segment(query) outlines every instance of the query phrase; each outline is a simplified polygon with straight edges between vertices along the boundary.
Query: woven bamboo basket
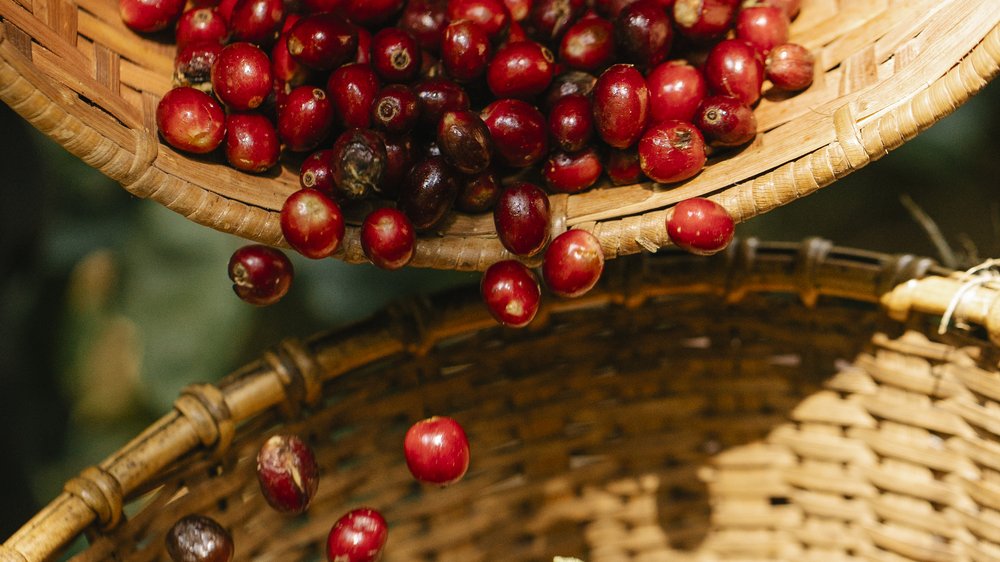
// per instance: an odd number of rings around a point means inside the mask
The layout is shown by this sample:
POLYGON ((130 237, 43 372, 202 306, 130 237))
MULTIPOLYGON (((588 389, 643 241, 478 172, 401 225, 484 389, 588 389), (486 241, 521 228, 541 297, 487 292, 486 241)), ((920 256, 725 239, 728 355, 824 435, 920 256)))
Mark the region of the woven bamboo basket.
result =
MULTIPOLYGON (((813 87, 790 98, 769 91, 756 111, 760 130, 755 143, 740 152, 711 160, 708 169, 687 183, 668 186, 645 184, 593 190, 582 194, 551 196, 554 231, 580 227, 596 234, 609 258, 658 248, 670 244, 662 224, 674 203, 693 196, 710 196, 726 207, 740 222, 811 193, 887 154, 950 112, 984 86, 1000 70, 1000 7, 996 0, 803 0, 801 13, 792 26, 792 39, 815 51, 818 63, 813 87)), ((297 169, 290 165, 266 177, 243 174, 211 159, 191 159, 158 141, 153 113, 159 97, 170 88, 173 46, 136 35, 122 26, 113 0, 0 0, 0 98, 43 132, 139 197, 152 199, 198 223, 268 245, 284 245, 276 212, 298 185, 297 169)), ((437 231, 421 237, 412 266, 479 271, 508 256, 496 236, 491 216, 452 215, 437 231)), ((338 257, 351 262, 364 261, 356 227, 350 228, 338 257)))
POLYGON ((993 279, 945 271, 928 259, 845 250, 817 238, 801 244, 759 244, 750 239, 709 260, 671 251, 614 261, 596 290, 577 300, 548 300, 530 329, 502 329, 485 313, 474 288, 399 304, 360 324, 300 341, 287 340, 215 385, 192 385, 177 399, 174 409, 111 457, 66 483, 64 492, 0 547, 2 562, 48 561, 84 533, 90 544, 71 560, 165 560, 164 533, 186 513, 210 514, 233 532, 238 560, 283 561, 320 560, 327 531, 340 515, 363 504, 381 510, 391 524, 385 561, 548 561, 558 554, 594 562, 647 561, 985 562, 1000 559, 1000 284, 993 279), (311 441, 322 468, 318 494, 306 515, 287 517, 267 508, 256 484, 254 455, 263 441, 274 432, 293 432, 311 441), (447 488, 422 487, 409 476, 402 454, 402 436, 410 424, 429 415, 452 415, 466 428, 472 444, 472 465, 464 480, 447 488))

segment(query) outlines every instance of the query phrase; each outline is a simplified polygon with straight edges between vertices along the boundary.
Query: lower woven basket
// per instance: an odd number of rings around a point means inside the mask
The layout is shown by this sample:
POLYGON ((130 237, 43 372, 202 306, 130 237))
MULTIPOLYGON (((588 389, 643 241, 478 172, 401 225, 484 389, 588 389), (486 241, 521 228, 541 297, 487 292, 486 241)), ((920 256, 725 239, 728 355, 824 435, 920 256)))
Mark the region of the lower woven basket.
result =
POLYGON ((395 306, 357 326, 280 345, 216 384, 186 388, 171 411, 116 454, 67 483, 64 492, 0 548, 0 561, 53 559, 83 533, 90 545, 72 560, 165 560, 164 533, 182 514, 207 513, 232 530, 238 560, 320 560, 328 528, 345 511, 363 505, 379 509, 390 523, 386 561, 547 561, 560 554, 593 562, 738 560, 837 561, 994 561, 1000 559, 1000 353, 1000 290, 985 278, 940 270, 931 260, 838 249, 819 239, 795 244, 759 244, 750 239, 711 259, 668 252, 612 261, 599 287, 579 300, 549 300, 532 325, 523 331, 500 328, 487 314, 474 288, 395 306), (256 449, 274 432, 295 432, 311 441, 322 467, 318 495, 305 516, 284 517, 265 506, 254 476, 256 449), (408 473, 402 454, 403 434, 412 422, 430 415, 452 415, 469 432, 473 462, 465 480, 443 489, 418 485, 408 473))

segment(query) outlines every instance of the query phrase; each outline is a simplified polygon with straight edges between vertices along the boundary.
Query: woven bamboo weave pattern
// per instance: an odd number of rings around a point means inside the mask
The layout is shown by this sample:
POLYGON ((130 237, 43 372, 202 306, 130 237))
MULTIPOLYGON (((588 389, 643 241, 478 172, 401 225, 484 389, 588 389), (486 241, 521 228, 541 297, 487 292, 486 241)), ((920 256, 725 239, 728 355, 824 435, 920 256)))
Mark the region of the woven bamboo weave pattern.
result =
POLYGON ((999 338, 1000 288, 987 282, 968 291, 967 280, 924 259, 837 249, 825 241, 761 245, 750 239, 709 260, 672 252, 615 261, 596 290, 579 300, 550 301, 528 331, 499 329, 483 309, 473 290, 402 303, 357 326, 277 346, 215 385, 192 385, 177 400, 173 410, 114 455, 67 483, 62 494, 0 547, 2 562, 47 560, 84 532, 91 545, 72 560, 166 560, 162 536, 178 517, 193 512, 209 514, 233 531, 239 560, 319 560, 330 524, 348 509, 366 504, 384 512, 391 526, 385 561, 547 561, 560 554, 592 561, 986 561, 1000 558, 1000 354, 990 338, 999 338), (254 476, 256 450, 268 435, 280 431, 301 434, 313 444, 322 467, 320 491, 306 516, 283 517, 265 506, 254 476), (473 446, 473 464, 464 481, 445 489, 421 487, 410 477, 402 457, 402 435, 412 422, 432 414, 454 416, 466 428, 473 446), (957 295, 961 300, 945 334, 936 333, 941 315, 957 295))
MULTIPOLYGON (((662 225, 674 203, 692 196, 711 196, 742 221, 811 193, 885 155, 955 109, 997 74, 1000 62, 1000 9, 995 0, 804 0, 801 14, 792 24, 792 38, 816 52, 818 69, 812 88, 789 98, 770 91, 756 110, 760 134, 751 146, 731 157, 714 160, 700 176, 678 186, 639 185, 595 190, 580 194, 551 196, 555 232, 574 226, 596 233, 608 258, 669 245, 662 225)), ((158 142, 153 115, 158 98, 170 88, 173 51, 169 44, 132 34, 119 20, 115 1, 101 0, 0 0, 0 98, 47 135, 139 197, 150 198, 202 225, 272 245, 283 245, 277 213, 286 197, 297 188, 297 169, 291 164, 265 177, 242 174, 212 159, 191 159, 158 142)), ((434 233, 421 237, 412 266, 480 271, 508 255, 496 238, 491 217, 456 214, 434 233)), ((363 261, 356 218, 338 257, 351 262, 363 261)))

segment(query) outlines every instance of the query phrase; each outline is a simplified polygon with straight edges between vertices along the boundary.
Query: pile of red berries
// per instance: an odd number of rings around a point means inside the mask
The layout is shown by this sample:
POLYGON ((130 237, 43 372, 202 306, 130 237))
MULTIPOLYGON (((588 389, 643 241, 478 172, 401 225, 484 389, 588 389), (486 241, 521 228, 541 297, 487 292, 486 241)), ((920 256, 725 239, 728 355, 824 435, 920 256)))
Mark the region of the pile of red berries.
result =
MULTIPOLYGON (((598 241, 585 232, 570 232, 550 242, 549 193, 577 193, 595 186, 605 174, 613 185, 650 180, 667 185, 698 175, 711 153, 747 145, 758 132, 753 110, 767 79, 773 88, 792 91, 808 87, 814 74, 812 54, 788 40, 789 23, 799 10, 799 0, 197 0, 184 12, 184 0, 120 0, 123 19, 136 30, 151 31, 176 23, 176 88, 164 95, 156 113, 160 133, 171 146, 194 154, 222 150, 231 166, 254 174, 274 167, 283 155, 301 154, 300 190, 288 198, 281 211, 281 229, 288 244, 305 256, 318 259, 336 252, 344 235, 343 207, 365 199, 371 211, 360 226, 362 249, 373 264, 389 270, 405 266, 412 258, 419 233, 432 233, 450 212, 493 213, 498 239, 520 259, 544 253, 543 277, 552 293, 570 297, 586 293, 600 275, 603 259, 598 241)), ((483 278, 483 293, 496 317, 509 326, 529 323, 541 288, 534 274, 518 262, 496 264, 483 278)), ((292 267, 274 251, 255 246, 234 257, 230 270, 239 294, 255 304, 271 304, 288 290, 292 267)), ((669 233, 675 243, 707 254, 725 247, 728 236, 698 234, 719 227, 695 222, 711 205, 700 201, 698 214, 675 209, 669 233)))

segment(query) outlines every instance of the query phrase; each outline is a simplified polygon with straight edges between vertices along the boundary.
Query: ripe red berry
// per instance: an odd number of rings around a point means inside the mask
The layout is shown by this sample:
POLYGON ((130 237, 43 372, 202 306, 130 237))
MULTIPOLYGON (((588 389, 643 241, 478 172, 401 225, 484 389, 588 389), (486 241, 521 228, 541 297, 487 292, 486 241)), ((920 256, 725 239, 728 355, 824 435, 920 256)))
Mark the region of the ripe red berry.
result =
POLYGON ((581 150, 590 144, 594 134, 593 106, 589 98, 576 94, 561 98, 553 104, 548 116, 549 131, 553 138, 562 150, 569 152, 575 152, 581 150))
POLYGON ((678 30, 682 35, 695 40, 703 41, 715 39, 722 36, 731 28, 740 0, 676 0, 673 6, 673 19, 678 30))
POLYGON ((550 191, 565 193, 577 193, 593 186, 601 176, 603 169, 600 156, 595 148, 591 147, 582 151, 571 153, 557 151, 551 154, 543 170, 543 176, 550 191))
POLYGON ((724 207, 709 199, 703 198, 692 198, 680 202, 673 208, 666 221, 668 235, 673 243, 690 252, 701 255, 711 255, 727 247, 734 235, 734 220, 724 207))
POLYGON ((547 196, 541 188, 533 184, 521 182, 509 186, 502 190, 494 210, 494 220, 496 231, 501 242, 511 252, 520 256, 533 256, 542 250, 549 239, 550 229, 550 204, 547 196))
POLYGON ((624 8, 615 21, 615 42, 619 53, 626 60, 635 63, 644 68, 650 68, 664 61, 668 55, 672 42, 672 31, 670 18, 657 0, 638 0, 624 8))
POLYGON ((419 162, 412 168, 401 186, 399 196, 399 207, 412 222, 416 229, 423 230, 433 227, 442 219, 451 208, 458 194, 459 187, 455 172, 441 157, 431 156, 419 162))
POLYGON ((395 134, 385 133, 381 135, 386 153, 386 159, 381 181, 377 187, 377 192, 388 198, 397 199, 400 186, 418 157, 412 135, 408 134, 395 134))
MULTIPOLYGON (((293 87, 303 84, 310 76, 309 68, 302 64, 292 56, 288 49, 287 32, 280 35, 278 39, 274 44, 270 52, 272 74, 274 79, 288 84, 293 87)), ((289 14, 286 21, 299 19, 297 14, 289 14)))
POLYGON ((447 16, 447 0, 412 0, 407 2, 399 21, 399 26, 411 34, 417 41, 422 48, 432 53, 438 53, 444 31, 449 24, 449 20, 447 16))
POLYGON ((245 41, 253 43, 270 45, 281 27, 285 16, 284 4, 283 0, 238 0, 234 6, 233 10, 228 19, 233 39, 237 41, 245 41))
POLYGON ((488 65, 487 74, 488 86, 496 98, 508 98, 529 99, 545 91, 552 81, 554 74, 554 57, 546 47, 531 41, 523 41, 505 44, 497 51, 488 65))
POLYGON ((245 113, 230 113, 226 118, 226 127, 225 154, 228 162, 235 168, 242 171, 253 173, 262 173, 277 165, 280 154, 280 145, 277 132, 271 121, 261 114, 252 112, 245 113))
POLYGON ((445 486, 455 483, 464 476, 468 468, 470 460, 469 442, 463 428, 452 418, 439 416, 435 416, 418 422, 410 427, 404 438, 404 454, 407 465, 414 478, 423 483, 445 486))
POLYGON ((598 78, 586 72, 571 70, 558 75, 554 77, 553 82, 545 96, 544 103, 544 108, 551 108, 557 102, 564 97, 572 95, 582 95, 590 98, 598 78))
POLYGON ((694 123, 703 134, 707 142, 713 146, 738 146, 748 143, 756 136, 757 122, 753 110, 732 96, 712 96, 705 99, 698 111, 694 123))
POLYGON ((343 515, 332 527, 327 537, 326 553, 328 562, 378 562, 381 558, 388 535, 387 523, 383 516, 375 510, 368 508, 357 508, 343 515))
POLYGON ((593 72, 602 70, 612 62, 615 53, 614 46, 614 25, 609 21, 599 16, 594 15, 585 17, 575 22, 566 32, 560 41, 559 54, 559 61, 571 68, 593 72))
POLYGON ((812 84, 814 71, 814 58, 811 52, 803 46, 793 43, 787 43, 773 48, 768 56, 766 66, 766 76, 777 88, 789 91, 796 91, 806 89, 812 84))
POLYGON ((498 41, 509 26, 510 20, 510 15, 502 0, 449 0, 447 14, 450 21, 469 20, 481 26, 487 33, 492 41, 498 41))
POLYGON ((590 291, 598 281, 603 271, 605 257, 599 241, 593 234, 583 230, 569 230, 556 237, 546 250, 542 267, 543 277, 549 290, 557 295, 565 297, 578 297, 590 291))
POLYGON ((494 170, 490 169, 466 178, 464 184, 460 187, 460 191, 455 203, 456 208, 466 213, 482 213, 493 209, 501 191, 502 187, 499 176, 494 170))
POLYGON ((514 99, 502 99, 489 104, 481 113, 483 121, 488 127, 497 155, 502 163, 515 167, 527 167, 541 160, 548 149, 548 136, 547 125, 544 115, 535 107, 523 101, 514 99))
POLYGON ((158 130, 168 144, 180 150, 201 154, 211 152, 220 145, 225 137, 226 130, 225 123, 226 118, 222 107, 208 94, 190 87, 180 87, 168 91, 157 105, 156 118, 158 130))
POLYGON ((735 27, 736 37, 752 45, 762 56, 766 56, 773 47, 786 43, 789 35, 789 18, 782 8, 771 6, 755 5, 743 8, 737 15, 735 27))
POLYGON ((372 27, 386 22, 394 18, 400 11, 405 3, 405 0, 345 0, 343 6, 343 10, 350 20, 359 24, 372 27))
POLYGON ((307 157, 300 166, 299 179, 300 177, 300 186, 304 189, 315 189, 332 198, 334 194, 333 172, 330 166, 330 161, 332 153, 331 148, 314 152, 307 157))
POLYGON ((386 164, 386 155, 385 146, 381 136, 372 131, 364 129, 351 129, 341 134, 332 148, 330 166, 333 171, 333 180, 337 197, 341 199, 358 199, 366 197, 376 191, 381 184, 386 164))
POLYGON ((420 101, 414 90, 407 86, 399 84, 390 84, 380 90, 376 96, 372 106, 372 119, 373 125, 391 133, 402 133, 412 130, 420 119, 421 106, 420 101))
POLYGON ((800 10, 801 4, 801 0, 744 0, 744 6, 749 2, 753 2, 754 5, 763 5, 779 7, 783 10, 790 20, 794 20, 800 10))
POLYGON ((701 72, 695 67, 683 60, 679 59, 665 62, 655 67, 646 78, 650 94, 650 112, 653 123, 670 119, 692 121, 700 104, 707 94, 707 85, 701 72))
POLYGON ((416 242, 415 231, 411 222, 404 213, 396 209, 385 207, 371 212, 365 218, 362 224, 360 236, 362 248, 367 258, 377 267, 388 270, 395 270, 403 267, 409 263, 414 255, 416 242))
POLYGON ((682 121, 664 121, 649 128, 640 141, 638 147, 641 168, 648 177, 657 182, 670 183, 686 180, 698 174, 704 167, 706 160, 704 137, 693 124, 682 121))
POLYGON ((273 84, 270 60, 265 52, 255 45, 245 42, 236 42, 224 47, 211 71, 211 79, 214 92, 220 101, 235 111, 245 111, 258 108, 265 101, 272 90, 273 84))
POLYGON ((468 94, 463 87, 451 80, 441 77, 431 77, 417 84, 414 89, 421 102, 421 122, 430 127, 437 127, 439 121, 446 111, 469 110, 471 103, 468 94))
POLYGON ((320 259, 330 256, 339 248, 345 232, 344 220, 340 207, 330 198, 316 189, 302 189, 289 196, 284 203, 280 213, 280 226, 286 241, 301 254, 312 259, 320 259))
POLYGON ((464 174, 478 174, 490 166, 493 149, 493 145, 489 130, 478 114, 471 111, 447 111, 442 117, 438 124, 436 137, 443 156, 448 163, 464 174))
POLYGON ((289 53, 299 62, 311 68, 319 70, 329 70, 355 59, 358 47, 358 35, 357 28, 349 23, 340 16, 332 13, 316 13, 300 18, 287 32, 287 45, 289 53))
POLYGON ((122 21, 130 28, 139 32, 149 33, 165 29, 178 20, 181 15, 185 5, 185 0, 119 0, 119 11, 122 21))
POLYGON ((470 82, 476 80, 485 74, 492 52, 488 34, 478 25, 466 19, 450 23, 445 30, 441 44, 441 60, 447 75, 459 82, 470 82))
POLYGON ((496 321, 507 327, 520 328, 527 326, 534 318, 537 313, 541 298, 541 289, 535 274, 523 264, 515 260, 505 260, 493 264, 487 269, 482 278, 480 288, 482 297, 490 313, 496 321))
POLYGON ((340 67, 331 73, 326 85, 326 89, 330 97, 337 123, 346 128, 368 128, 371 124, 372 107, 379 92, 380 87, 378 78, 370 64, 351 63, 340 67))
POLYGON ((202 8, 193 8, 184 12, 177 22, 175 32, 175 42, 178 52, 190 44, 206 42, 221 44, 228 38, 229 32, 226 21, 217 9, 208 7, 202 8))
POLYGON ((229 276, 233 283, 233 289, 240 298, 249 303, 259 306, 267 306, 277 302, 289 291, 294 275, 294 270, 291 262, 284 253, 279 250, 263 245, 254 244, 242 247, 234 252, 228 264, 229 276))
POLYGON ((752 106, 759 100, 764 77, 764 64, 760 54, 749 44, 737 39, 730 39, 719 42, 709 53, 704 66, 705 78, 710 91, 714 94, 732 95, 748 106, 752 106))
POLYGON ((389 83, 410 82, 416 78, 420 70, 422 62, 422 52, 415 38, 404 30, 396 28, 382 28, 372 37, 371 50, 371 64, 380 77, 389 83))
POLYGON ((305 85, 297 87, 291 91, 278 112, 277 127, 279 136, 288 150, 299 152, 313 150, 329 135, 334 117, 332 105, 323 89, 305 85))
POLYGON ((215 520, 199 514, 186 515, 175 523, 168 532, 165 541, 167 551, 173 562, 228 562, 233 559, 234 545, 230 533, 215 520))
POLYGON ((616 149, 612 148, 608 152, 605 163, 605 170, 614 185, 628 185, 635 184, 645 179, 642 169, 638 152, 635 147, 627 149, 616 149))
POLYGON ((645 130, 649 115, 649 91, 642 75, 632 65, 616 64, 607 69, 598 79, 594 89, 593 99, 595 126, 598 133, 607 144, 617 148, 625 148, 635 143, 645 130))
POLYGON ((527 24, 534 37, 547 44, 556 44, 561 36, 565 33, 569 26, 574 23, 585 8, 587 3, 583 0, 534 0, 528 18, 527 24))
POLYGON ((260 489, 269 506, 282 513, 297 514, 306 511, 317 490, 319 481, 319 472, 313 451, 305 442, 295 435, 278 434, 270 437, 264 442, 258 452, 256 473, 260 489))

